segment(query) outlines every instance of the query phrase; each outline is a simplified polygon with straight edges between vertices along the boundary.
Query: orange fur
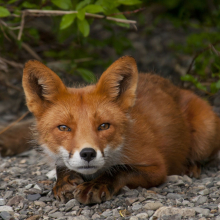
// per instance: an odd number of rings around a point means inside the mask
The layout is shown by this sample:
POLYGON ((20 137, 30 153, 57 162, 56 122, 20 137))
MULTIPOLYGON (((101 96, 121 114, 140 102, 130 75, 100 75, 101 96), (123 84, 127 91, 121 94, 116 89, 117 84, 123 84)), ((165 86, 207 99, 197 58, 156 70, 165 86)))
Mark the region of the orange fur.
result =
MULTIPOLYGON (((141 186, 146 188, 159 185, 165 181, 167 175, 188 173, 192 170, 201 171, 195 167, 205 160, 213 157, 220 148, 220 121, 207 103, 190 91, 179 89, 167 80, 153 74, 139 74, 134 59, 130 57, 122 57, 111 65, 103 74, 97 84, 81 88, 66 88, 57 75, 38 61, 29 61, 25 66, 24 71, 23 84, 28 106, 35 116, 37 121, 37 127, 39 134, 39 143, 49 149, 55 157, 60 157, 61 145, 70 157, 62 160, 70 160, 77 151, 82 151, 86 146, 102 153, 100 161, 104 159, 104 165, 90 178, 90 182, 77 184, 74 194, 79 201, 86 204, 100 202, 108 199, 126 184, 132 188, 141 186), (110 123, 109 129, 99 131, 98 127, 104 123, 110 123), (60 125, 66 125, 71 131, 61 131, 56 127, 60 125), (106 156, 104 151, 109 147, 111 152, 116 152, 106 156)), ((62 189, 62 177, 57 180, 55 195, 58 196, 65 193, 66 186, 62 189)), ((200 173, 193 172, 196 177, 200 173)), ((73 173, 70 169, 64 168, 73 173)), ((73 183, 77 183, 77 178, 73 183)), ((82 175, 85 180, 86 176, 82 175)))

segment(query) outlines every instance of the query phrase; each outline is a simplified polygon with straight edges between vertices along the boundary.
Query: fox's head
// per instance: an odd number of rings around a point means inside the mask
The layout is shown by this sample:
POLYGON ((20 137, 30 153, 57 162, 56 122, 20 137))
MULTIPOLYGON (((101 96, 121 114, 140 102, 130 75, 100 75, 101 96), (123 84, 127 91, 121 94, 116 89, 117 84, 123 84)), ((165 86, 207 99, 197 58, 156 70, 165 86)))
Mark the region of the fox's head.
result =
POLYGON ((135 60, 131 57, 126 56, 121 58, 112 64, 102 75, 96 85, 92 85, 82 88, 67 88, 60 79, 54 72, 38 61, 30 61, 26 63, 23 76, 23 86, 26 97, 27 105, 36 118, 39 137, 39 142, 46 150, 58 163, 66 165, 69 169, 85 175, 94 174, 99 170, 119 162, 123 156, 122 150, 124 146, 126 137, 126 131, 130 123, 129 111, 135 102, 138 73, 135 60))

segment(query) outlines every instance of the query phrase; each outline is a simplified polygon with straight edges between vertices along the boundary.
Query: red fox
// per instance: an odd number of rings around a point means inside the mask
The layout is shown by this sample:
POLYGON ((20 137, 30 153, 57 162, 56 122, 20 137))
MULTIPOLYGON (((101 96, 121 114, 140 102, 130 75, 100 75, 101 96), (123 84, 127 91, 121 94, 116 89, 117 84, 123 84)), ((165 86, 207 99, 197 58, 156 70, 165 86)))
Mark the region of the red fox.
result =
POLYGON ((55 161, 57 166, 57 182, 53 189, 54 196, 64 202, 73 198, 84 204, 99 203, 111 199, 120 189, 126 185, 131 188, 135 188, 139 186, 147 188, 160 185, 166 180, 166 176, 176 174, 190 174, 198 177, 200 173, 200 163, 214 156, 220 148, 220 120, 205 101, 189 91, 178 88, 165 79, 153 74, 138 74, 135 58, 124 56, 113 63, 102 75, 96 85, 91 85, 81 88, 67 88, 54 72, 38 61, 30 61, 26 63, 23 76, 23 86, 28 108, 36 118, 36 127, 39 135, 38 142, 55 161))

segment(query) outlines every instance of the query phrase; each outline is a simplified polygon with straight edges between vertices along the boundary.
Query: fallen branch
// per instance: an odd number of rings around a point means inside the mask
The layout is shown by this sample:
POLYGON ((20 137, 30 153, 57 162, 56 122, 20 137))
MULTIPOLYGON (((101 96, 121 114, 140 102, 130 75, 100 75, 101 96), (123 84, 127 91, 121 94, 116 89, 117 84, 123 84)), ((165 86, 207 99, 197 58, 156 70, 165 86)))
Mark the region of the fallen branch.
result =
POLYGON ((10 124, 2 130, 0 131, 0 135, 9 129, 13 126, 20 121, 30 113, 28 110, 26 113, 25 113, 15 121, 10 124))

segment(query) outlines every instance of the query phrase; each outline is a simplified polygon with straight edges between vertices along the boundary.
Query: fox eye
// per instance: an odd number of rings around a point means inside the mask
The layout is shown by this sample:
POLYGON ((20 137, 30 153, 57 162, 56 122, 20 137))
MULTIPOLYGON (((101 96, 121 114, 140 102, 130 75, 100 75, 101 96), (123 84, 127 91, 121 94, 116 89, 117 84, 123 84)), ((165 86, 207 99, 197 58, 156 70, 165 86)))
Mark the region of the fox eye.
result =
POLYGON ((58 128, 60 131, 71 131, 71 129, 65 125, 59 125, 58 128))
POLYGON ((109 129, 110 125, 109 123, 105 123, 101 124, 98 128, 98 130, 105 130, 109 129))

